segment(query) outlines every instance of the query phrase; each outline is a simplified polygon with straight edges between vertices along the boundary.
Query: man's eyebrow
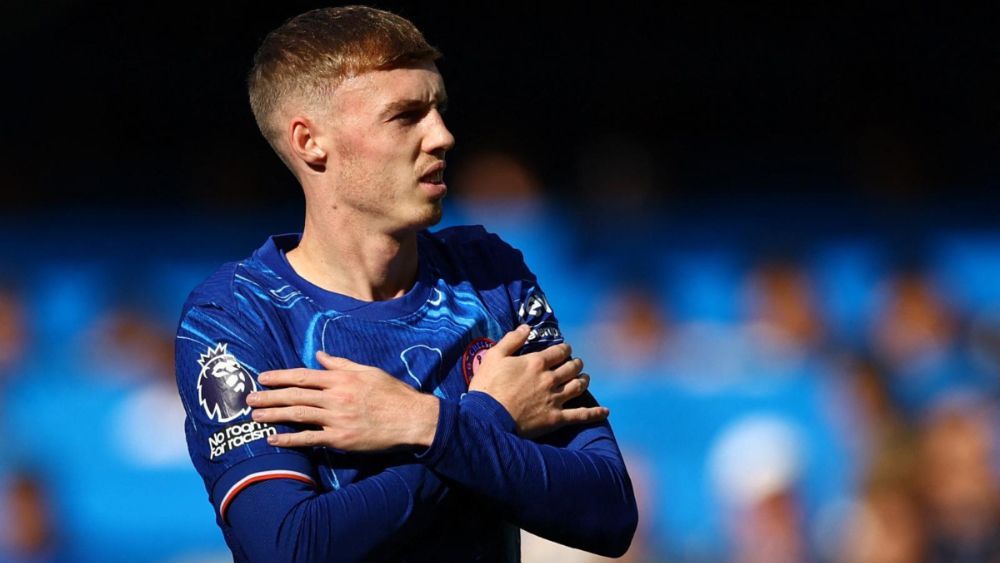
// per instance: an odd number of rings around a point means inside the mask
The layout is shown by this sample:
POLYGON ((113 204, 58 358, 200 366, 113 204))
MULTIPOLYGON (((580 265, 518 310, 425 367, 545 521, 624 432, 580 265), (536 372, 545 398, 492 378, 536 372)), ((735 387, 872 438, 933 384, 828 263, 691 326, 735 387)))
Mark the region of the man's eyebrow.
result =
POLYGON ((423 99, 403 99, 394 101, 388 104, 382 112, 383 117, 388 118, 397 113, 410 110, 422 109, 432 105, 440 107, 446 106, 448 102, 447 95, 439 94, 434 100, 429 102, 423 99))

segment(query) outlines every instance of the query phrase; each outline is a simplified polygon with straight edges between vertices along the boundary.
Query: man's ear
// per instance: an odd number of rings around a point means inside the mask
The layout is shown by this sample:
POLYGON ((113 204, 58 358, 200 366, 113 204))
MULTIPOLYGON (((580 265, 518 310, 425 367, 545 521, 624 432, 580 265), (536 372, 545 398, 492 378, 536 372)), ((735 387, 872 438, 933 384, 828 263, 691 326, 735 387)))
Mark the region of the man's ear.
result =
POLYGON ((290 120, 287 136, 289 151, 293 159, 301 161, 314 171, 324 171, 328 154, 318 141, 318 127, 306 116, 297 116, 290 120))

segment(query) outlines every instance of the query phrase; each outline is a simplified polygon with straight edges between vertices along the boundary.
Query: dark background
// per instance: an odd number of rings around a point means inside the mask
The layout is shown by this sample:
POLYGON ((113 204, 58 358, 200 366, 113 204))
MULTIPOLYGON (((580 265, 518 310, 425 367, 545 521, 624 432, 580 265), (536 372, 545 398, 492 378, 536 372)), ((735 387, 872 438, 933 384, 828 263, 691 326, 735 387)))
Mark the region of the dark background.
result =
MULTIPOLYGON (((475 148, 496 147, 515 152, 534 166, 552 193, 572 199, 578 174, 577 156, 595 137, 625 137, 645 145, 655 164, 657 190, 679 204, 715 199, 806 198, 851 199, 893 207, 996 203, 994 164, 1000 130, 1000 48, 994 11, 984 4, 883 4, 845 9, 839 2, 784 5, 710 1, 660 5, 618 2, 591 7, 552 3, 387 2, 378 4, 411 18, 446 55, 440 64, 452 100, 448 121, 458 139, 454 160, 475 148)), ((97 3, 62 0, 10 7, 2 40, 8 98, 2 157, 2 207, 32 209, 61 205, 272 207, 299 202, 296 185, 257 133, 246 101, 244 77, 259 40, 288 17, 322 4, 313 2, 229 3, 97 3)))

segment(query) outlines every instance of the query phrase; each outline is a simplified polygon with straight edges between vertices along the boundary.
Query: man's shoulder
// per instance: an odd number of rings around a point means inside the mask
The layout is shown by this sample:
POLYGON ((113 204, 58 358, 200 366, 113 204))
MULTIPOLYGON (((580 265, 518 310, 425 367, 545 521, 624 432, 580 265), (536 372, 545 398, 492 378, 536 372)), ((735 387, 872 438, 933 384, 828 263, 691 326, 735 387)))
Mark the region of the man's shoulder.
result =
POLYGON ((211 309, 223 311, 234 316, 239 316, 239 312, 247 308, 246 304, 256 300, 258 295, 263 294, 281 281, 276 274, 260 261, 256 254, 242 260, 224 263, 194 288, 190 293, 182 308, 181 315, 183 319, 192 309, 211 309))
POLYGON ((524 262, 522 254, 502 240, 499 236, 478 225, 446 228, 428 235, 436 247, 433 260, 437 263, 445 281, 454 285, 469 284, 491 307, 505 315, 510 313, 511 295, 520 295, 519 286, 534 279, 524 262))
POLYGON ((241 262, 227 262, 222 265, 195 287, 190 293, 183 307, 184 313, 193 307, 211 305, 223 308, 234 300, 233 284, 236 270, 241 262))
POLYGON ((427 236, 440 250, 445 252, 461 262, 473 264, 477 266, 489 265, 498 267, 502 269, 510 263, 521 263, 523 259, 521 253, 502 240, 500 236, 487 230, 481 225, 465 225, 448 227, 434 232, 427 232, 427 236))

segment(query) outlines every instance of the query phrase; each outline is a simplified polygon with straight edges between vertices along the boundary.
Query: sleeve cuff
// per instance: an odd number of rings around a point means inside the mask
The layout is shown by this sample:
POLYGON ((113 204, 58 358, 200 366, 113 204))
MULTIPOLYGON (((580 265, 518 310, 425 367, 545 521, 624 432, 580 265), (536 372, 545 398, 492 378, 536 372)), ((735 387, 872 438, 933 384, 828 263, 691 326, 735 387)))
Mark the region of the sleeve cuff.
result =
POLYGON ((447 400, 440 400, 438 421, 434 438, 431 445, 427 449, 414 455, 417 461, 427 466, 433 466, 442 456, 448 443, 450 442, 459 413, 459 403, 447 400))
POLYGON ((232 501, 241 491, 255 483, 271 479, 292 479, 316 486, 316 481, 312 466, 304 456, 291 453, 276 453, 253 457, 241 462, 227 470, 215 483, 211 492, 211 499, 218 512, 221 521, 225 522, 226 512, 232 501))
POLYGON ((516 423, 503 406, 488 394, 476 391, 472 391, 463 395, 459 402, 440 400, 439 415, 437 429, 431 446, 425 450, 415 454, 416 460, 428 467, 433 467, 438 463, 452 443, 456 425, 459 424, 459 418, 462 411, 468 415, 485 421, 509 433, 516 433, 516 423))
POLYGON ((460 402, 461 408, 477 417, 488 420, 505 431, 511 433, 516 433, 516 423, 506 409, 498 401, 488 394, 478 391, 471 391, 463 396, 460 402))

